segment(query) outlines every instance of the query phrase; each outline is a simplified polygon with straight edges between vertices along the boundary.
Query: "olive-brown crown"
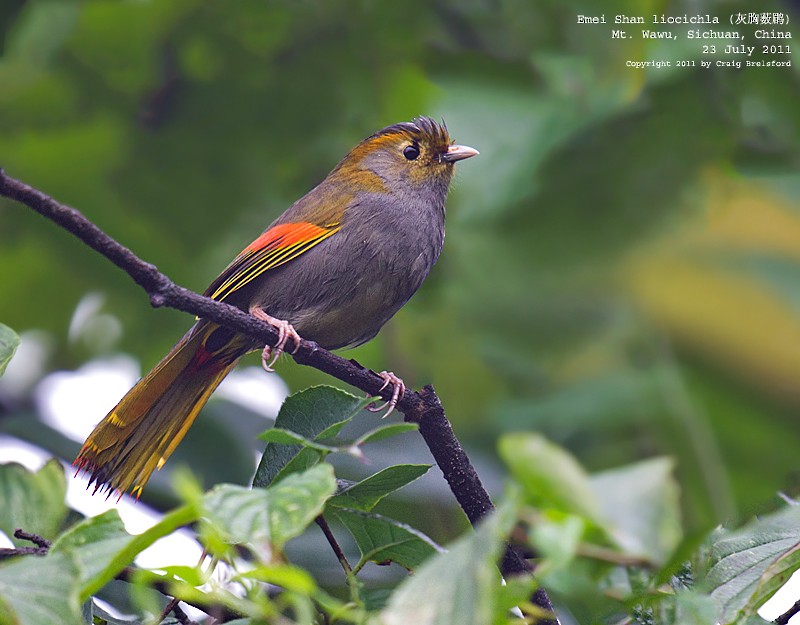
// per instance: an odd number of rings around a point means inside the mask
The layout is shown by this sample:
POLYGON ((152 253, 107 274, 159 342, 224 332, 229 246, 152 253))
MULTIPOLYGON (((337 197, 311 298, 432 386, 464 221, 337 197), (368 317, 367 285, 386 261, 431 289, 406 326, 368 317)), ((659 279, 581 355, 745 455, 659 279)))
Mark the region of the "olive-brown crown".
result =
POLYGON ((287 223, 305 221, 324 226, 338 224, 356 197, 366 194, 384 194, 402 197, 405 203, 410 200, 428 202, 442 210, 452 176, 454 163, 478 154, 477 150, 466 146, 453 145, 446 127, 427 117, 416 117, 414 121, 393 124, 369 136, 353 148, 318 186, 313 189, 285 212, 276 223, 287 223))
POLYGON ((403 122, 391 125, 375 133, 363 141, 353 152, 363 145, 374 148, 384 144, 395 144, 399 141, 407 144, 403 151, 404 156, 408 161, 433 160, 440 162, 440 157, 446 153, 452 142, 445 123, 440 124, 428 117, 422 116, 416 118, 411 122, 403 122), (406 153, 408 147, 413 148, 406 153), (415 151, 419 152, 415 156, 415 151))
POLYGON ((427 117, 417 117, 411 122, 404 122, 391 125, 371 135, 360 143, 343 159, 332 173, 339 173, 348 177, 354 175, 367 182, 358 172, 375 175, 374 184, 389 184, 400 182, 407 184, 423 183, 427 180, 444 177, 449 181, 453 168, 453 163, 446 158, 452 142, 444 122, 440 124, 427 117))

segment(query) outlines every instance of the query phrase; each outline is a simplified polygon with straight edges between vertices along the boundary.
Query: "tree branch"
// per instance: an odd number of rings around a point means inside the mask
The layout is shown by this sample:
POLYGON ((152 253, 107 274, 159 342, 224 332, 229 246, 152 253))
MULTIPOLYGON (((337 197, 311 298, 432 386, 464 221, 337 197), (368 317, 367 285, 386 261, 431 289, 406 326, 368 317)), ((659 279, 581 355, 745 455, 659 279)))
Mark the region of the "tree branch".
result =
MULTIPOLYGON (((88 246, 104 256, 124 271, 147 292, 153 307, 166 306, 202 317, 253 337, 263 344, 275 346, 279 333, 274 328, 237 308, 195 293, 175 284, 153 265, 144 261, 104 232, 74 208, 62 204, 40 191, 7 175, 0 168, 0 195, 13 199, 29 207, 73 234, 88 246)), ((490 498, 454 433, 441 404, 432 387, 427 385, 418 393, 408 389, 396 407, 406 416, 404 420, 419 423, 422 436, 443 473, 455 497, 473 525, 495 508, 490 498)), ((353 360, 347 360, 322 348, 313 341, 301 340, 298 350, 292 356, 298 363, 316 368, 371 395, 390 399, 392 387, 384 389, 385 381, 374 372, 363 367, 353 360)), ((509 545, 499 567, 505 576, 532 572, 531 566, 509 545)), ((540 589, 533 598, 534 604, 552 612, 552 606, 544 590, 540 589)))

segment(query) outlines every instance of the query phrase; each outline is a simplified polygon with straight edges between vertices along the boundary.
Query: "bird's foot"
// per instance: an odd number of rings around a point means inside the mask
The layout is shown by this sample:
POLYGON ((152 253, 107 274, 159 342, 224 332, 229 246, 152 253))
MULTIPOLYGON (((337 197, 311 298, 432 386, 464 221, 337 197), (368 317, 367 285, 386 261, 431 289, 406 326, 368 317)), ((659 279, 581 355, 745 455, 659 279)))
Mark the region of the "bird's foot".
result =
POLYGON ((403 396, 406 388, 404 382, 392 372, 382 371, 376 375, 382 378, 385 382, 378 392, 382 392, 385 388, 391 384, 393 386, 393 390, 391 398, 383 404, 379 406, 370 405, 366 408, 372 412, 380 412, 387 408, 388 409, 382 418, 385 418, 391 414, 399 401, 403 396))
POLYGON ((266 322, 272 326, 278 331, 279 335, 278 341, 275 346, 266 345, 263 350, 261 359, 263 368, 268 372, 274 372, 274 366, 280 355, 286 351, 287 344, 290 340, 294 343, 294 347, 289 353, 294 354, 299 350, 301 338, 290 323, 284 320, 275 318, 266 313, 262 308, 254 306, 250 308, 250 314, 259 319, 266 322))

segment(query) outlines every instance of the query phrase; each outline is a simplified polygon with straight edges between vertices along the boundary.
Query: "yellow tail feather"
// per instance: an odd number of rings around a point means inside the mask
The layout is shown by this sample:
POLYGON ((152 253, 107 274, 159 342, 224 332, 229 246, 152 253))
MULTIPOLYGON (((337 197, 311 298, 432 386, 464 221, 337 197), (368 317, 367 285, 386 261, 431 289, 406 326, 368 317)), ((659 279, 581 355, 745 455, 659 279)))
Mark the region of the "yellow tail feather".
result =
POLYGON ((95 483, 95 490, 117 491, 121 494, 130 490, 138 496, 154 470, 160 469, 185 435, 213 391, 252 345, 246 337, 234 334, 210 322, 201 320, 183 337, 154 369, 131 389, 120 402, 95 428, 87 439, 74 463, 80 469, 90 473, 90 485, 95 483))

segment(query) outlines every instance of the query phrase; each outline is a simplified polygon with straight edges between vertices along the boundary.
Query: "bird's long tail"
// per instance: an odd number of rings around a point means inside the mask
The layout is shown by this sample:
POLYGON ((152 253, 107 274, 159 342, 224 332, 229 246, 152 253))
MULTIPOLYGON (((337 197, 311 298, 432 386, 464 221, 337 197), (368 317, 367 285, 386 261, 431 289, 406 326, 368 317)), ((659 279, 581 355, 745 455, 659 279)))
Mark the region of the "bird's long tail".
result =
POLYGON ((94 492, 105 490, 122 493, 130 491, 138 497, 154 469, 160 468, 182 439, 213 391, 252 345, 249 339, 205 320, 199 320, 152 371, 132 388, 119 403, 95 428, 87 439, 73 465, 90 473, 90 485, 95 484, 94 492))

